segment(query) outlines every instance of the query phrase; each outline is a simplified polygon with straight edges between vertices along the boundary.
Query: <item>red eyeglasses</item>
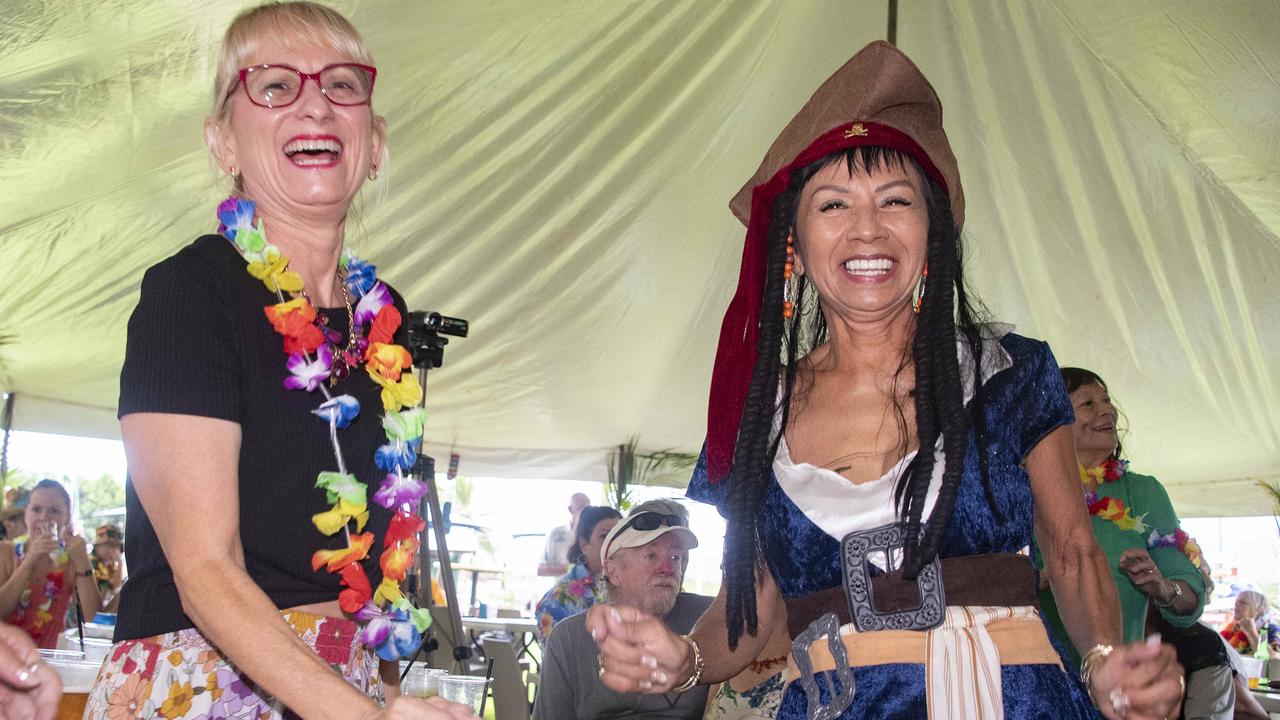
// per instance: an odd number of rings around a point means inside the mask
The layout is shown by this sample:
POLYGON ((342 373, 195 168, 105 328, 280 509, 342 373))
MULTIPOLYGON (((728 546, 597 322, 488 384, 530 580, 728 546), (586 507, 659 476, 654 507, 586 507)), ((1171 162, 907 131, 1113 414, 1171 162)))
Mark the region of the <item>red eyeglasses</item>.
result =
MULTIPOLYGON (((307 79, 314 81, 328 102, 341 106, 355 106, 369 103, 377 73, 376 67, 355 63, 342 63, 327 66, 315 73, 305 73, 291 66, 282 64, 266 64, 247 67, 240 70, 237 85, 242 86, 248 99, 257 106, 269 108, 279 108, 288 106, 297 100, 307 79)), ((235 90, 233 86, 227 97, 235 90)))

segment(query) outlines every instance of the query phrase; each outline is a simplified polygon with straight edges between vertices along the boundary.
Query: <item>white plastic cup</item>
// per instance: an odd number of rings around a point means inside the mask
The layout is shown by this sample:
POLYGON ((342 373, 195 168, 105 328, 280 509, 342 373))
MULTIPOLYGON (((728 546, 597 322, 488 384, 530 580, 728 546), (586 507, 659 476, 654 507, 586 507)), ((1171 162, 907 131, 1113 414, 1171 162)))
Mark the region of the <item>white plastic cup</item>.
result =
POLYGON ((40 650, 41 658, 58 673, 61 679, 63 687, 63 695, 59 707, 59 718, 68 717, 82 717, 88 695, 94 684, 101 663, 85 661, 83 653, 63 650, 40 650))
POLYGON ((87 637, 83 640, 83 648, 86 661, 100 665, 106 658, 114 644, 111 640, 87 637))
POLYGON ((439 694, 443 699, 469 707, 473 712, 478 714, 488 686, 492 679, 476 676, 454 675, 445 675, 439 679, 439 694))
POLYGON ((415 663, 401 682, 401 692, 408 696, 423 698, 431 697, 438 694, 439 679, 448 674, 446 670, 431 668, 415 663))

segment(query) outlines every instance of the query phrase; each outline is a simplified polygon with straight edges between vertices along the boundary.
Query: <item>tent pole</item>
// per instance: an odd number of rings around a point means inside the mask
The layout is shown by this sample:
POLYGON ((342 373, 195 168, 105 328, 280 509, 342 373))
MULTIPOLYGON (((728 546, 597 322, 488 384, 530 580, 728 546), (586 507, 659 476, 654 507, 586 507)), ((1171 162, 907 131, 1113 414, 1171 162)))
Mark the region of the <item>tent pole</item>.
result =
POLYGON ((12 425, 13 408, 15 400, 15 393, 6 392, 3 396, 4 404, 0 422, 3 428, 3 439, 0 443, 0 509, 3 509, 5 500, 4 495, 4 487, 7 482, 8 468, 8 452, 10 436, 12 425))
POLYGON ((898 0, 888 0, 887 27, 887 31, 886 38, 889 43, 896 46, 897 23, 898 7, 898 0))

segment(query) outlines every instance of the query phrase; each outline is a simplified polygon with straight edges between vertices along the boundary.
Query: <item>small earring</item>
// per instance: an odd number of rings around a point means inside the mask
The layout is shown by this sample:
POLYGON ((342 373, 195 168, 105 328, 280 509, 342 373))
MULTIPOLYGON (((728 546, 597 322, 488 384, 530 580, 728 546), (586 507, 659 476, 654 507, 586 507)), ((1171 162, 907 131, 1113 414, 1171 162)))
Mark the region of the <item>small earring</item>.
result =
POLYGON ((376 180, 378 176, 378 169, 376 165, 372 165, 367 177, 371 181, 376 180))
POLYGON ((234 178, 239 175, 237 166, 231 165, 228 170, 229 174, 234 178))
POLYGON ((925 295, 926 287, 926 282, 928 275, 928 263, 926 261, 922 269, 920 278, 913 294, 913 310, 915 314, 919 315, 925 295))
POLYGON ((786 255, 786 261, 784 265, 784 291, 783 314, 784 318, 790 319, 794 316, 795 308, 794 304, 792 300, 794 285, 793 277, 794 275, 794 261, 795 255, 793 234, 789 233, 787 240, 786 255))

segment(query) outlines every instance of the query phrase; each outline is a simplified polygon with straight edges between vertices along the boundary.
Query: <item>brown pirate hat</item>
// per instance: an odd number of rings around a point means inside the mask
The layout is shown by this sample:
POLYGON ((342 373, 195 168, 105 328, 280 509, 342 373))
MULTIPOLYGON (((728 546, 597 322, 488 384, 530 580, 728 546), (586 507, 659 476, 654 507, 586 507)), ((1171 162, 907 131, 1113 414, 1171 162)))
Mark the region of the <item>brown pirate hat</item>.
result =
POLYGON ((730 209, 748 227, 738 287, 723 320, 711 384, 706 451, 709 480, 717 483, 727 475, 732 463, 745 396, 755 362, 756 343, 766 268, 766 238, 774 200, 786 189, 792 172, 837 151, 868 145, 891 147, 913 157, 932 180, 947 192, 957 227, 963 225, 964 201, 957 163, 942 125, 942 106, 932 86, 911 60, 891 44, 879 40, 866 46, 825 81, 772 144, 754 175, 730 201, 730 209))

